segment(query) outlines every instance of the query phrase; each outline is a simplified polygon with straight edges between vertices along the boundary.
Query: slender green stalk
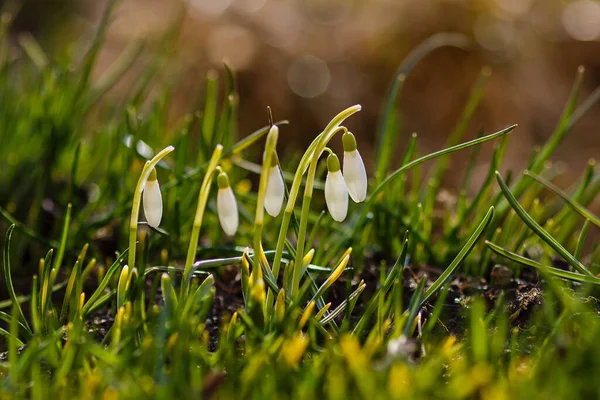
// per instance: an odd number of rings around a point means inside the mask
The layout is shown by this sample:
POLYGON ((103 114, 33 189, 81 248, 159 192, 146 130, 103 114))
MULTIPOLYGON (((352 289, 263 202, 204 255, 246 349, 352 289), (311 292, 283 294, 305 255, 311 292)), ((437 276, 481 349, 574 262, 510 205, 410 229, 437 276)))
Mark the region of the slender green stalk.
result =
POLYGON ((152 170, 159 161, 175 149, 173 146, 168 146, 157 154, 149 161, 147 161, 142 170, 136 186, 133 198, 132 209, 130 220, 129 253, 128 264, 130 268, 135 267, 136 245, 138 221, 142 194, 148 178, 152 170))
MULTIPOLYGON (((278 238, 275 257, 272 270, 275 279, 277 279, 279 271, 288 228, 302 181, 302 176, 308 167, 311 160, 322 137, 338 128, 341 123, 347 118, 361 109, 361 105, 355 105, 344 110, 333 118, 322 133, 315 138, 303 156, 296 171, 290 191, 282 219, 280 231, 278 238)), ((292 293, 288 289, 287 293, 292 293)), ((301 268, 300 264, 297 268, 301 268)))
MULTIPOLYGON (((264 253, 261 245, 262 239, 262 233, 264 218, 264 203, 267 189, 267 185, 269 173, 272 163, 276 156, 276 148, 278 137, 278 127, 274 124, 269 131, 266 141, 263 159, 263 163, 261 171, 259 185, 255 216, 253 244, 255 254, 264 253)), ((268 290, 265 309, 267 313, 271 313, 273 298, 274 294, 272 290, 268 290)), ((264 257, 260 256, 256 258, 259 263, 264 257)), ((269 267, 265 265, 260 267, 269 267)))
POLYGON ((184 286, 188 286, 188 276, 190 273, 196 255, 198 244, 199 235, 208 198, 210 191, 211 182, 221 156, 223 149, 222 145, 218 144, 213 152, 210 160, 202 183, 199 192, 197 206, 192 229, 184 270, 183 278, 186 283, 184 286))
POLYGON ((304 256, 304 248, 306 237, 306 233, 314 184, 317 166, 320 155, 324 152, 329 141, 340 131, 347 131, 346 127, 336 127, 328 131, 326 129, 312 155, 311 162, 308 170, 303 199, 297 242, 295 265, 292 277, 291 290, 291 295, 293 299, 298 293, 300 274, 302 270, 302 260, 304 256))
POLYGON ((264 203, 267 187, 268 176, 270 167, 275 154, 278 137, 278 129, 276 125, 273 125, 268 134, 266 142, 263 160, 263 164, 260 177, 256 209, 255 214, 254 239, 255 253, 259 251, 258 246, 260 245, 264 218, 264 203))

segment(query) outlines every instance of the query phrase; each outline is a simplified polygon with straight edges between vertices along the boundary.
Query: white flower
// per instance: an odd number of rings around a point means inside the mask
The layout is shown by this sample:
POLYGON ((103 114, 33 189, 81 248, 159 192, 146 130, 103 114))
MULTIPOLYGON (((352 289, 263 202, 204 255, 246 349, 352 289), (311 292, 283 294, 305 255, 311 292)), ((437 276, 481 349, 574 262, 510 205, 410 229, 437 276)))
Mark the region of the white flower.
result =
POLYGON ((283 204, 285 191, 284 181, 278 166, 276 156, 274 157, 274 164, 269 168, 264 205, 265 209, 270 216, 275 217, 280 213, 283 204))
POLYGON ((349 132, 343 134, 342 140, 344 149, 343 174, 348 190, 350 196, 354 202, 361 202, 365 200, 367 191, 367 175, 363 160, 358 150, 357 151, 356 141, 353 134, 349 132))
POLYGON ((217 205, 217 213, 221 227, 227 235, 232 236, 235 234, 238 228, 239 222, 238 208, 235 196, 230 186, 227 174, 225 172, 221 172, 218 177, 217 182, 218 182, 217 205))
POLYGON ((163 208, 162 198, 155 169, 152 170, 143 190, 143 208, 145 217, 149 226, 156 228, 158 227, 161 221, 163 208))
POLYGON ((327 161, 328 172, 325 183, 325 198, 328 210, 334 220, 340 222, 344 220, 347 214, 348 206, 348 192, 344 178, 340 169, 339 160, 335 154, 329 154, 327 161))

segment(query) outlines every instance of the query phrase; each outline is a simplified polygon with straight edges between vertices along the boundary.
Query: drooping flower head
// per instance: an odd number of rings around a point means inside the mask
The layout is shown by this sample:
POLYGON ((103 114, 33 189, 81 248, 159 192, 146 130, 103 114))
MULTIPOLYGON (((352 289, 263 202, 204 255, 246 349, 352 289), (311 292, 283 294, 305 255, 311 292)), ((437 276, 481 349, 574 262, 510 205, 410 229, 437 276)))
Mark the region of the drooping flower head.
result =
POLYGON ((220 224, 223 230, 227 235, 232 236, 236 233, 239 223, 238 207, 234 193, 229 183, 228 175, 224 172, 220 172, 217 179, 218 186, 217 199, 217 213, 220 224))
POLYGON ((145 184, 143 192, 143 208, 145 217, 149 226, 156 228, 158 227, 161 221, 162 217, 163 206, 162 197, 155 169, 153 168, 145 184))
POLYGON ((367 191, 367 175, 363 160, 357 148, 355 137, 351 132, 345 132, 342 137, 342 141, 344 150, 343 173, 348 190, 350 196, 354 202, 361 202, 365 200, 367 191))
POLYGON ((341 171, 338 157, 332 153, 327 157, 327 166, 328 172, 325 183, 325 198, 328 210, 334 220, 340 222, 344 220, 347 214, 348 206, 348 190, 341 171))
POLYGON ((264 206, 267 213, 273 217, 275 217, 280 213, 284 200, 285 188, 283 178, 279 169, 277 155, 273 154, 271 165, 269 169, 266 191, 264 202, 264 206))

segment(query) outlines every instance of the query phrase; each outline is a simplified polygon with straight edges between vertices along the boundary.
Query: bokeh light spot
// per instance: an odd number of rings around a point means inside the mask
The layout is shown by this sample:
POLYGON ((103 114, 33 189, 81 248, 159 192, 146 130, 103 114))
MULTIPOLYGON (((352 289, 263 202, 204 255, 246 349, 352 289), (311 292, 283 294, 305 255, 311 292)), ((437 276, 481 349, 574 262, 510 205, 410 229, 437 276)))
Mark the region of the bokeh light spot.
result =
POLYGON ((314 98, 324 93, 327 89, 331 80, 331 75, 327 64, 321 59, 311 55, 306 55, 295 60, 290 67, 287 74, 288 83, 292 91, 302 97, 307 98, 314 98))
POLYGON ((589 0, 580 0, 572 3, 566 6, 563 13, 562 18, 563 25, 568 34, 573 38, 577 40, 586 41, 595 40, 600 38, 600 5, 598 2, 589 0))
POLYGON ((257 44, 253 33, 245 28, 238 25, 227 25, 219 27, 212 31, 207 39, 207 50, 208 56, 211 62, 216 65, 220 65, 224 62, 235 70, 242 70, 248 68, 251 64, 257 49, 257 44))

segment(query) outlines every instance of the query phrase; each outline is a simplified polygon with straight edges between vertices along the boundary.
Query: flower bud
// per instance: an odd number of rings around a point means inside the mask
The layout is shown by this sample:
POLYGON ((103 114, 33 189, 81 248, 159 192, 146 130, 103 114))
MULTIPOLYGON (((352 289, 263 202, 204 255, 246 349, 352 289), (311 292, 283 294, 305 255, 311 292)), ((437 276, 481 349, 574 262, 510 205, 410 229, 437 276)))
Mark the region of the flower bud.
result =
POLYGON ((143 192, 143 208, 145 217, 149 226, 156 228, 159 226, 162 217, 163 205, 160 189, 157 179, 157 175, 155 169, 153 168, 146 182, 143 192))
POLYGON ((347 188, 350 196, 354 202, 361 202, 365 200, 367 191, 367 176, 365 167, 361 155, 357 149, 355 137, 351 132, 345 132, 342 137, 344 152, 343 173, 347 188))
POLYGON ((330 154, 327 159, 327 166, 328 172, 325 183, 325 198, 328 210, 334 220, 340 222, 344 220, 347 214, 348 206, 348 190, 341 171, 338 157, 334 154, 330 154))
POLYGON ((217 202, 217 213, 220 224, 223 230, 227 235, 232 236, 236 233, 239 223, 238 209, 236 199, 232 189, 231 188, 227 174, 225 172, 221 172, 218 176, 217 181, 218 185, 217 202))
POLYGON ((264 206, 267 213, 273 217, 276 217, 280 212, 283 204, 285 191, 284 181, 278 166, 277 155, 273 154, 271 165, 269 169, 267 183, 266 192, 264 202, 264 206))

